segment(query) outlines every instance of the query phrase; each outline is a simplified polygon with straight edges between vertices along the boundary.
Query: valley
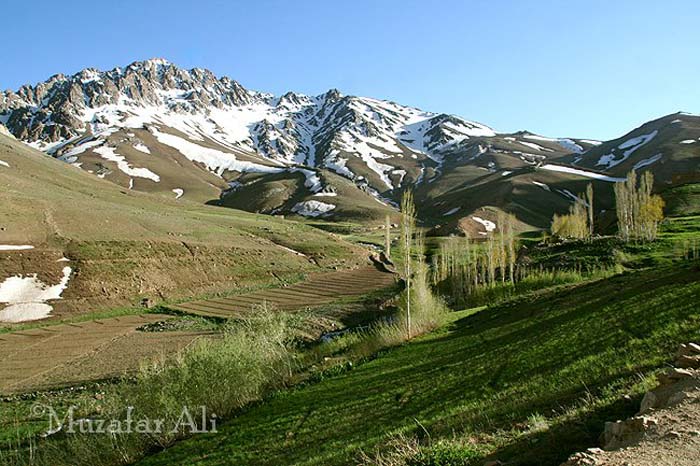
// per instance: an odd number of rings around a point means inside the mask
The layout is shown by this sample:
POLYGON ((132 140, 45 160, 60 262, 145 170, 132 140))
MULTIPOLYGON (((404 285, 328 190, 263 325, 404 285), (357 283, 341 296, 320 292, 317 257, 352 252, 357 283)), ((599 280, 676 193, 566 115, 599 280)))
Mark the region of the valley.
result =
MULTIPOLYGON (((606 142, 582 136, 550 137, 527 131, 504 132, 455 115, 423 110, 387 100, 343 94, 335 88, 314 96, 290 91, 279 95, 251 90, 229 77, 155 58, 106 70, 87 68, 0 93, 0 466, 228 464, 432 466, 558 465, 601 445, 613 456, 634 455, 603 443, 612 422, 634 416, 648 391, 668 384, 667 365, 684 362, 682 377, 700 378, 700 356, 674 354, 681 344, 693 349, 700 331, 700 115, 682 112, 661 116, 606 142), (174 429, 156 432, 71 432, 53 426, 37 406, 77 413, 81 426, 104 420, 123 421, 134 411, 174 429), (219 431, 201 432, 211 419, 193 420, 194 430, 179 429, 182 408, 213 412, 219 431)), ((690 430, 674 436, 683 465, 692 466, 690 430)), ((643 431, 640 450, 656 448, 655 431, 643 431)))

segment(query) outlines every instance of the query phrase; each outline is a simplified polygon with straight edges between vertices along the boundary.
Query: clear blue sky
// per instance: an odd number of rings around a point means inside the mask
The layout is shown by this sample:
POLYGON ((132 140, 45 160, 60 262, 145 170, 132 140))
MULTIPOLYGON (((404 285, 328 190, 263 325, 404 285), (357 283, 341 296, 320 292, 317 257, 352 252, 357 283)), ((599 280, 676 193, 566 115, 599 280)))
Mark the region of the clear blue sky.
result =
POLYGON ((700 113, 700 3, 696 0, 522 0, 518 1, 380 0, 288 0, 219 1, 207 0, 45 1, 9 0, 3 6, 2 36, 4 40, 0 62, 0 89, 15 89, 24 83, 36 83, 58 72, 73 73, 85 67, 108 69, 142 59, 161 56, 183 67, 204 67, 237 80, 247 87, 278 94, 291 90, 315 95, 335 86, 344 93, 387 99, 433 111, 451 113, 485 123, 501 131, 527 129, 547 135, 606 139, 616 137, 649 119, 680 110, 700 113))

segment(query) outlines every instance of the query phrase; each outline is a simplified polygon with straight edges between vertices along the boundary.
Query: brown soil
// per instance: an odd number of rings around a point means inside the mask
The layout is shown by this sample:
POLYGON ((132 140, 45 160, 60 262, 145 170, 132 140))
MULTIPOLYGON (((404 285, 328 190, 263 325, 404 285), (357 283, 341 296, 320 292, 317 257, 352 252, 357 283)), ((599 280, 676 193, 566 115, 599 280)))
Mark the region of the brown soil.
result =
POLYGON ((135 330, 142 325, 171 318, 167 315, 149 314, 106 319, 74 324, 67 324, 0 335, 0 393, 14 393, 69 385, 88 380, 98 380, 116 376, 138 368, 142 361, 178 351, 194 340, 206 334, 197 332, 142 333, 135 330))
POLYGON ((180 304, 172 307, 177 310, 192 314, 227 318, 240 316, 248 312, 257 305, 265 304, 280 310, 296 310, 309 308, 333 302, 341 298, 358 296, 388 287, 395 283, 395 278, 393 274, 381 271, 372 266, 355 269, 317 274, 310 277, 304 282, 286 287, 266 290, 223 298, 189 302, 180 304))

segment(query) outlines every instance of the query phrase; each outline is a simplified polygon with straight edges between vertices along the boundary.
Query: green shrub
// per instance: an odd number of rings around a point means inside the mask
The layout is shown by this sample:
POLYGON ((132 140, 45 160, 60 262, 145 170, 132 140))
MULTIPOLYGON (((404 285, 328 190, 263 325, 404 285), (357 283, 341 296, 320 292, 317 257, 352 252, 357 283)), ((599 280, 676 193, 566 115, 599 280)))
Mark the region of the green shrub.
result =
POLYGON ((407 466, 467 466, 473 463, 474 460, 483 457, 480 453, 472 447, 460 445, 461 444, 445 441, 440 441, 428 447, 421 449, 419 453, 414 457, 409 459, 406 463, 407 466))
POLYGON ((129 409, 137 419, 164 420, 164 427, 160 432, 145 434, 135 432, 112 434, 66 434, 31 445, 31 452, 21 451, 16 455, 0 457, 0 464, 16 465, 87 466, 130 464, 155 448, 163 448, 190 433, 174 430, 186 406, 199 430, 204 427, 198 414, 205 406, 208 423, 211 415, 221 418, 226 417, 251 402, 259 399, 267 392, 283 383, 292 374, 294 361, 293 339, 294 319, 287 314, 260 307, 248 318, 227 325, 220 339, 203 339, 182 353, 173 361, 157 361, 142 368, 135 380, 125 380, 118 383, 101 413, 95 413, 100 419, 125 420, 129 409))

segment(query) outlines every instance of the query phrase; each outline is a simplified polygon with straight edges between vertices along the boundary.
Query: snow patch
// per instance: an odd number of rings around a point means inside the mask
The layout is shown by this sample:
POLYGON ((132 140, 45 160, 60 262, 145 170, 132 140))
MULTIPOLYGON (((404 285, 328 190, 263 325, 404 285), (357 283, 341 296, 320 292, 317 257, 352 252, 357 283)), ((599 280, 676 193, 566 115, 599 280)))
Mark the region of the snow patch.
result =
POLYGON ((625 178, 612 177, 607 175, 601 174, 580 169, 576 168, 552 164, 546 164, 540 167, 542 169, 551 171, 568 173, 602 181, 612 182, 616 182, 625 181, 625 178))
POLYGON ((309 201, 305 201, 297 203, 291 210, 293 212, 303 216, 316 217, 326 215, 336 207, 335 205, 313 200, 309 201))
POLYGON ((337 173, 350 179, 354 179, 354 173, 346 167, 348 159, 339 157, 337 155, 337 151, 331 154, 331 157, 324 162, 325 167, 334 171, 337 173))
POLYGON ((0 160, 0 166, 3 166, 7 168, 10 168, 10 165, 6 162, 2 160, 0 160))
POLYGON ((690 139, 686 140, 680 141, 680 144, 693 144, 697 142, 697 141, 693 139, 690 139))
POLYGON ((175 199, 179 199, 184 194, 184 190, 180 188, 175 188, 171 190, 176 195, 175 199))
POLYGON ((147 154, 151 154, 151 152, 149 148, 145 145, 141 143, 137 143, 133 145, 133 148, 139 151, 147 154))
POLYGON ((155 182, 160 182, 160 176, 146 168, 133 168, 124 157, 115 152, 114 148, 107 146, 101 146, 93 151, 106 160, 116 163, 119 170, 132 177, 137 177, 149 179, 155 182))
POLYGON ((547 184, 539 182, 533 180, 532 183, 547 191, 551 191, 550 187, 547 184))
POLYGON ((53 308, 45 302, 52 300, 61 299, 61 295, 67 286, 72 272, 71 267, 63 267, 63 278, 56 285, 48 286, 38 279, 36 274, 29 276, 15 276, 5 279, 0 285, 0 303, 10 304, 0 311, 0 321, 14 323, 41 319, 49 316, 53 308))
POLYGON ((475 221, 483 225, 487 233, 490 232, 494 231, 496 229, 496 225, 494 222, 475 216, 470 217, 475 221))
POLYGON ((73 163, 78 160, 76 156, 84 152, 89 149, 102 145, 104 141, 98 140, 94 140, 82 143, 77 145, 68 151, 62 154, 58 159, 69 163, 73 163))
POLYGON ((443 214, 443 216, 448 216, 452 215, 461 209, 459 208, 461 207, 456 207, 452 209, 451 209, 443 214))
POLYGON ((641 168, 652 164, 656 162, 662 158, 662 154, 660 153, 652 157, 647 159, 642 160, 638 162, 634 165, 633 170, 637 170, 641 168))
POLYGON ((0 245, 0 251, 8 251, 27 250, 34 249, 34 246, 30 245, 0 245))
POLYGON ((523 136, 528 139, 544 141, 557 143, 565 149, 572 152, 576 153, 580 153, 584 152, 584 149, 574 141, 572 139, 564 138, 550 138, 541 136, 533 135, 527 135, 523 136))
POLYGON ((159 142, 174 148, 191 161, 202 163, 211 171, 220 176, 227 170, 242 172, 277 173, 284 171, 283 167, 274 167, 246 161, 238 161, 234 154, 221 151, 209 148, 196 144, 177 136, 161 132, 154 129, 152 131, 154 135, 159 142))
POLYGON ((614 152, 602 156, 597 163, 596 166, 603 166, 609 169, 627 160, 635 151, 649 142, 658 134, 658 130, 654 130, 653 132, 630 139, 622 143, 618 147, 618 149, 627 149, 623 154, 621 158, 618 159, 614 152))
POLYGON ((305 185, 312 193, 316 193, 320 191, 323 187, 320 178, 316 172, 312 170, 294 167, 288 170, 293 173, 298 172, 302 173, 305 177, 305 185))
POLYGON ((374 140, 352 132, 343 132, 340 136, 341 146, 346 152, 354 154, 360 157, 361 159, 370 170, 377 174, 382 183, 389 189, 394 189, 392 182, 387 173, 393 171, 394 167, 390 165, 378 162, 377 159, 387 158, 388 156, 371 147, 368 143, 374 143, 374 140))
POLYGON ((549 152, 554 152, 550 149, 548 149, 541 146, 535 143, 528 142, 524 141, 518 141, 519 143, 528 147, 535 150, 549 152))
POLYGON ((579 202, 588 207, 588 203, 584 200, 574 194, 574 193, 567 189, 556 189, 558 190, 556 191, 575 202, 579 202))

